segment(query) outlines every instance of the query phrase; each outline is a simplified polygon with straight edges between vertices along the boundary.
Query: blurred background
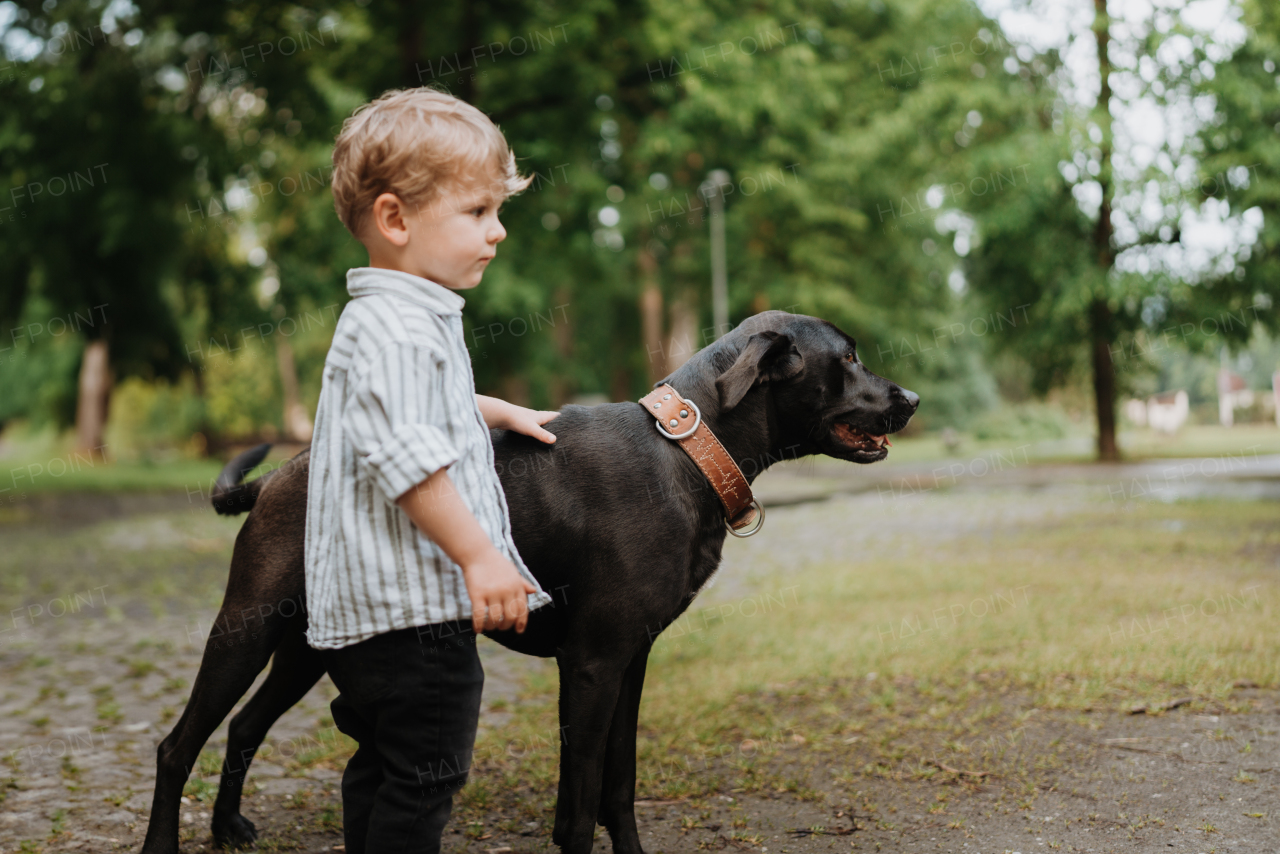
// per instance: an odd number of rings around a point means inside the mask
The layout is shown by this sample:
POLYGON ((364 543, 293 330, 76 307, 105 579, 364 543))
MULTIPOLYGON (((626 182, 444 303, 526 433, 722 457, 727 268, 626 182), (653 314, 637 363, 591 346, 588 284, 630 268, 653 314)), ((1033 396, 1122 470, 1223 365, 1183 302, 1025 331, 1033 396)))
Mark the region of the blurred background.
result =
POLYGON ((10 460, 46 460, 76 482, 90 459, 125 467, 199 460, 252 441, 307 441, 327 346, 346 298, 344 272, 368 258, 335 217, 328 185, 332 138, 353 108, 388 89, 432 84, 476 104, 499 124, 534 184, 503 208, 509 234, 481 287, 468 293, 465 320, 479 391, 537 407, 633 398, 744 316, 772 307, 824 317, 856 336, 866 365, 921 394, 924 403, 909 432, 947 449, 988 440, 1033 440, 1049 456, 1084 458, 1177 451, 1178 438, 1232 444, 1220 425, 1275 425, 1276 317, 1280 107, 1275 60, 1280 11, 1256 2, 1090 4, 983 0, 798 2, 466 3, 421 10, 413 3, 6 1, 0 4, 0 111, 0 455, 10 460), (722 229, 724 307, 714 302, 716 229, 722 229))

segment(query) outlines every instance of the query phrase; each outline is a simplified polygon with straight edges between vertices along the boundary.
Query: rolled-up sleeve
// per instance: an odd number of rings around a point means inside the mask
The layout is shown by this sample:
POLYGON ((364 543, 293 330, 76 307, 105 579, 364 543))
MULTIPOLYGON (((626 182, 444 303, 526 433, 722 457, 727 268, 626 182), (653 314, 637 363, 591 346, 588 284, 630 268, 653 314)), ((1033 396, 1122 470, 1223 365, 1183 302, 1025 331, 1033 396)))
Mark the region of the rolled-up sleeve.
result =
POLYGON ((459 451, 445 429, 447 401, 443 360, 432 348, 405 342, 394 342, 384 346, 356 378, 349 392, 342 418, 344 431, 352 443, 357 455, 389 502, 393 502, 436 472, 458 461, 459 451))

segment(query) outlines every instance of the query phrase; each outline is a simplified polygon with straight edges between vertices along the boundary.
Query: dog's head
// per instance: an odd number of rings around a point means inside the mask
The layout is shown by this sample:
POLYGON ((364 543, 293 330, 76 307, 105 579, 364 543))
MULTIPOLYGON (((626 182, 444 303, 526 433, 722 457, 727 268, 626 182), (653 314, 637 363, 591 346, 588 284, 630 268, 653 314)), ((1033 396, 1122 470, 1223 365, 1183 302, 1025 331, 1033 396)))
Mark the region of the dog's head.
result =
POLYGON ((751 317, 721 341, 729 352, 737 351, 736 359, 716 379, 721 415, 732 411, 752 390, 761 389, 770 393, 784 439, 802 447, 801 454, 820 453, 858 463, 872 463, 887 457, 887 436, 904 428, 918 407, 919 396, 870 371, 858 358, 855 340, 829 322, 812 317, 773 311, 751 317))

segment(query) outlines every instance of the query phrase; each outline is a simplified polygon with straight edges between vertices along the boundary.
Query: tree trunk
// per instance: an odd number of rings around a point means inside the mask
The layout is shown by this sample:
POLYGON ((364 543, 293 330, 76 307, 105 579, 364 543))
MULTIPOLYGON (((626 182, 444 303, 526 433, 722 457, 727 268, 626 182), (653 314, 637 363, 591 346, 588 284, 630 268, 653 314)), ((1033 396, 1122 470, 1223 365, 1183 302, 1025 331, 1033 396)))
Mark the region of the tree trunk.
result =
MULTIPOLYGON (((474 66, 477 62, 475 48, 480 46, 480 24, 475 3, 463 3, 461 27, 462 42, 467 50, 466 58, 458 64, 464 67, 468 65, 474 66)), ((454 94, 462 100, 470 104, 475 104, 479 93, 478 74, 474 70, 460 72, 457 89, 454 94)))
POLYGON ((1116 439, 1115 403, 1116 389, 1114 366, 1111 356, 1111 313, 1106 301, 1100 300, 1092 304, 1091 309, 1093 377, 1098 430, 1097 445, 1098 459, 1104 461, 1114 461, 1120 459, 1116 439))
POLYGON ((312 437, 313 424, 300 400, 299 387, 293 351, 286 336, 277 335, 277 355, 283 395, 283 416, 284 436, 287 441, 309 443, 312 437))
POLYGON ((400 0, 400 25, 397 41, 400 69, 400 76, 404 87, 412 88, 430 84, 434 82, 431 71, 426 71, 419 63, 422 39, 422 22, 427 12, 414 0, 400 0))
MULTIPOLYGON (((224 446, 222 439, 213 428, 207 406, 201 405, 200 410, 201 414, 197 431, 192 437, 194 446, 198 449, 200 457, 209 457, 221 452, 224 446)), ((194 364, 192 372, 195 388, 195 393, 198 400, 207 401, 207 387, 204 370, 203 361, 199 361, 194 364)))
POLYGON ((87 343, 83 354, 80 374, 76 416, 76 449, 82 452, 104 449, 103 437, 108 413, 111 384, 108 342, 104 339, 96 339, 87 343))
POLYGON ((1102 196, 1094 237, 1099 273, 1103 291, 1090 306, 1090 326, 1098 434, 1097 439, 1098 458, 1103 461, 1119 460, 1119 454, 1116 442, 1115 406, 1116 383, 1111 351, 1114 335, 1111 311, 1107 303, 1106 284, 1115 261, 1112 246, 1113 229, 1111 216, 1114 191, 1111 162, 1112 144, 1112 126, 1109 105, 1111 94, 1109 82, 1109 18, 1107 12, 1107 0, 1095 0, 1095 19, 1094 28, 1101 81, 1098 100, 1094 115, 1101 133, 1099 180, 1102 196))
POLYGON ((646 250, 641 250, 638 254, 638 263, 641 271, 642 283, 642 290, 639 302, 641 325, 642 343, 646 351, 648 363, 648 375, 650 382, 656 383, 667 376, 666 359, 662 337, 662 322, 663 298, 657 275, 657 263, 652 254, 646 250))
POLYGON ((665 350, 667 373, 673 372, 685 363, 698 349, 698 313, 691 307, 688 296, 681 296, 671 302, 670 309, 670 333, 667 338, 665 350))
POLYGON ((634 399, 632 392, 632 374, 625 363, 619 362, 615 366, 611 376, 610 387, 610 401, 615 402, 624 402, 634 399))
MULTIPOLYGON (((554 326, 554 336, 557 352, 565 365, 571 364, 573 355, 573 340, 571 324, 566 313, 562 311, 561 318, 554 326)), ((557 410, 570 401, 576 390, 572 377, 565 373, 561 373, 552 378, 550 385, 551 409, 557 410)), ((555 292, 554 297, 557 306, 569 305, 570 295, 566 288, 560 288, 555 292)))
POLYGON ((520 406, 529 407, 531 399, 528 380, 517 375, 509 375, 501 378, 498 395, 501 399, 520 406))

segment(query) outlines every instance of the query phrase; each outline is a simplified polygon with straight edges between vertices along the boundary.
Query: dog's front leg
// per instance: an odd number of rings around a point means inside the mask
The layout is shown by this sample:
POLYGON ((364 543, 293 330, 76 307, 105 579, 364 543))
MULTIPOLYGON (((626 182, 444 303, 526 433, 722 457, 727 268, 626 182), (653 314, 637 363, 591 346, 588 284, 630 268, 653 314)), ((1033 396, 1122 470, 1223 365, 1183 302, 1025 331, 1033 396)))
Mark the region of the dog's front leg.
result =
MULTIPOLYGON (((630 658, 617 660, 571 649, 563 649, 558 659, 560 678, 560 701, 559 706, 561 733, 560 777, 553 840, 567 854, 587 854, 591 851, 600 801, 607 736, 617 703, 624 672, 630 658)), ((574 644, 580 649, 587 644, 574 644)))
POLYGON ((646 646, 635 655, 625 672, 607 738, 598 821, 609 831, 615 854, 643 854, 635 818, 636 744, 638 713, 650 647, 646 646))

